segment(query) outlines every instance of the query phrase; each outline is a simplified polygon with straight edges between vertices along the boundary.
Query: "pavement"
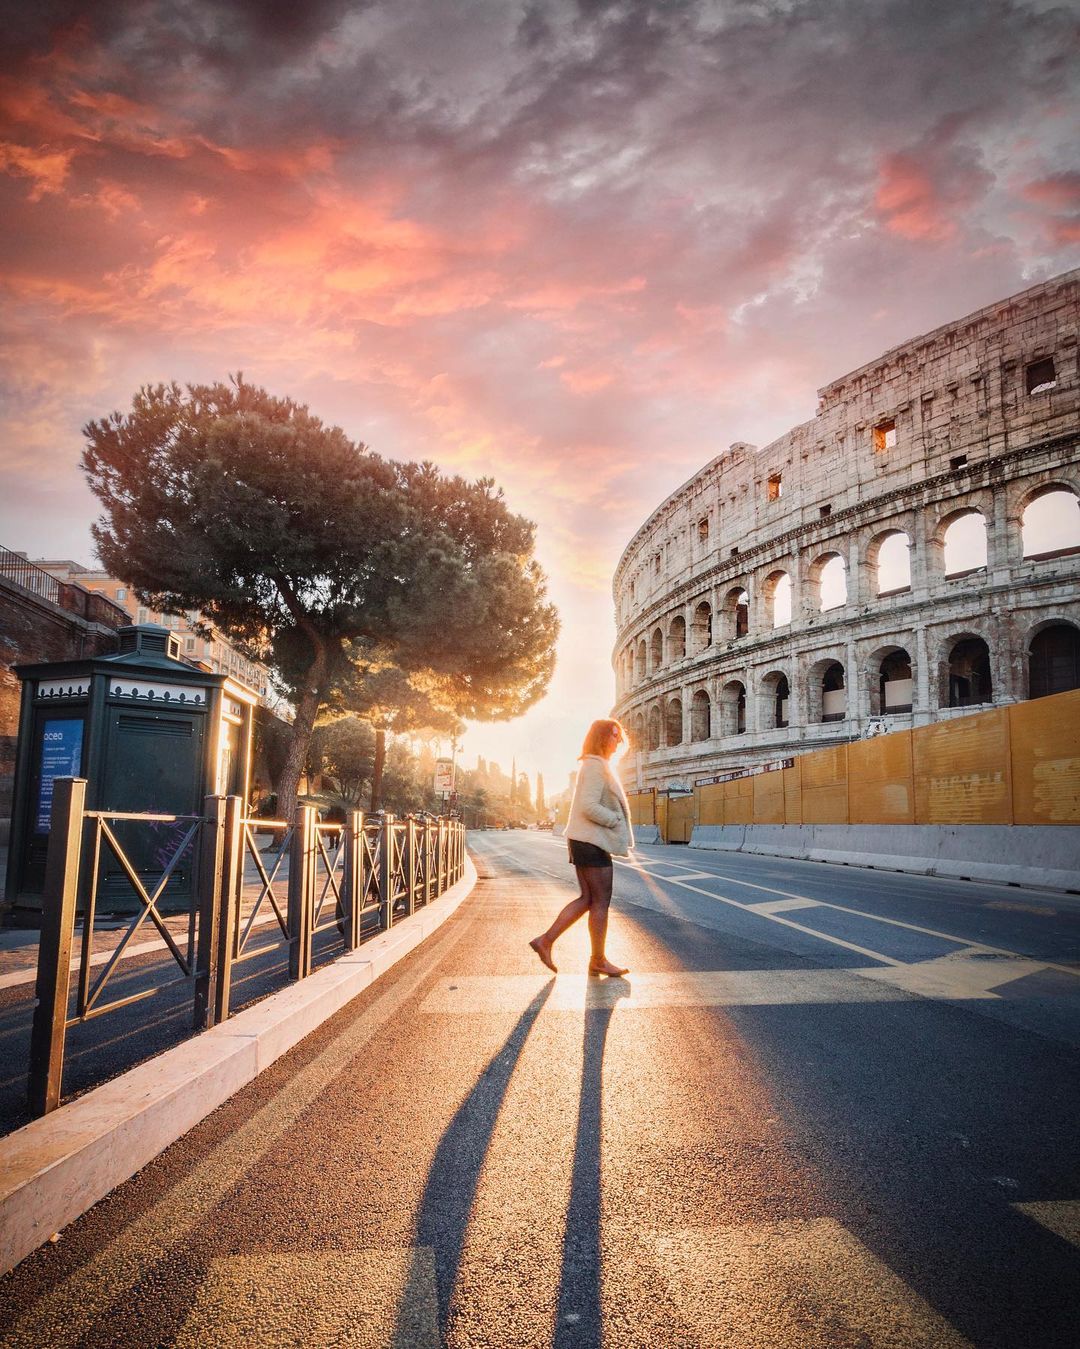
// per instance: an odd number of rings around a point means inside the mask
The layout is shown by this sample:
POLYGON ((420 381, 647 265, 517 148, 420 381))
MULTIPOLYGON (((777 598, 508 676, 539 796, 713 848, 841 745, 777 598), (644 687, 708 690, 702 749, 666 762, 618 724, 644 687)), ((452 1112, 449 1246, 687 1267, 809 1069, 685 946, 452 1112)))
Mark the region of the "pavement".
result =
POLYGON ((1075 1348, 1080 1317, 1080 902, 1068 896, 655 846, 616 870, 609 953, 632 971, 624 980, 589 980, 583 922, 557 945, 558 977, 543 971, 526 944, 574 892, 563 843, 533 833, 472 836, 480 879, 469 900, 425 943, 139 1173, 0 1281, 0 1344, 49 1345, 731 1346, 735 1349, 945 1349, 966 1345, 1014 1349, 1075 1348))

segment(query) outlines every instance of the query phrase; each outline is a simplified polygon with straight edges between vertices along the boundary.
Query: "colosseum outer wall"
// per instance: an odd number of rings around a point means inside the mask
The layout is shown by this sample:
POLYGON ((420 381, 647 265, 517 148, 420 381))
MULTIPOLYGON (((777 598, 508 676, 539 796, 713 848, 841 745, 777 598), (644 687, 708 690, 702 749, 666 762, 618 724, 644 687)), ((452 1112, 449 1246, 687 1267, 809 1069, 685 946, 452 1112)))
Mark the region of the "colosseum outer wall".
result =
POLYGON ((712 461, 654 511, 628 544, 614 576, 616 715, 630 727, 634 748, 622 767, 629 785, 667 787, 882 731, 902 728, 1032 697, 1046 672, 1031 662, 1052 659, 1056 686, 1072 686, 1080 633, 1080 373, 1077 366, 1080 271, 1069 273, 910 341, 820 390, 817 416, 761 449, 740 442, 712 461), (1030 503, 1052 492, 1070 493, 1077 510, 1065 546, 1040 551, 1023 525, 1030 503))

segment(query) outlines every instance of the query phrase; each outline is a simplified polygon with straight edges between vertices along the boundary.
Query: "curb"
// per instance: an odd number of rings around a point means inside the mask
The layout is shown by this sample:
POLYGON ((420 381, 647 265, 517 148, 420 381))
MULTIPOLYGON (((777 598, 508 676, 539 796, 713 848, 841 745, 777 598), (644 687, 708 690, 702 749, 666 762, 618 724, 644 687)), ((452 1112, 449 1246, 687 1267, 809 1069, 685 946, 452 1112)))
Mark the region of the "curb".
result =
POLYGON ((455 912, 475 887, 478 873, 466 852, 464 877, 429 906, 304 980, 271 995, 215 1027, 159 1055, 18 1130, 0 1142, 4 1154, 0 1174, 0 1274, 4 1273, 142 1168, 417 947, 455 912))

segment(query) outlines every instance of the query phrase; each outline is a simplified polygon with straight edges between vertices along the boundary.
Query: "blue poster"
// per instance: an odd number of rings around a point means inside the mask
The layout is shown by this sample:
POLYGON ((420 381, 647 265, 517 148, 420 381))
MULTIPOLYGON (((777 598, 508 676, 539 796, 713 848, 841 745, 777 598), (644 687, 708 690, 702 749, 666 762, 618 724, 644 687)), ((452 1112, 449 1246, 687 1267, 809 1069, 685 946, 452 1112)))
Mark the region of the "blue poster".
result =
POLYGON ((45 722, 43 735, 35 832, 48 833, 50 826, 54 782, 57 777, 79 776, 81 772, 83 729, 83 719, 54 719, 45 722))

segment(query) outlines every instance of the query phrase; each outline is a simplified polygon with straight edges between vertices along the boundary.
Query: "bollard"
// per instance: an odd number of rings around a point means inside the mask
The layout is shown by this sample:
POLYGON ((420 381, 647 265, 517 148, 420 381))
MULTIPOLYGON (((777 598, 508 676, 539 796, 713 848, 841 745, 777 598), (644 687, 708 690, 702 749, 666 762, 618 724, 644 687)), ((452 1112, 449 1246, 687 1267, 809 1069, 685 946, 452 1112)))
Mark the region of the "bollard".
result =
POLYGON ((28 1090, 29 1106, 36 1117, 56 1109, 60 1101, 69 990, 72 939, 78 899, 81 844, 87 780, 79 778, 55 779, 46 867, 36 989, 38 1001, 33 1016, 28 1090))
POLYGON ((193 1027, 197 1031, 211 1028, 216 1022, 220 973, 222 910, 231 897, 223 893, 225 814, 225 798, 207 795, 204 799, 203 821, 200 827, 197 872, 198 943, 194 987, 193 1027))

